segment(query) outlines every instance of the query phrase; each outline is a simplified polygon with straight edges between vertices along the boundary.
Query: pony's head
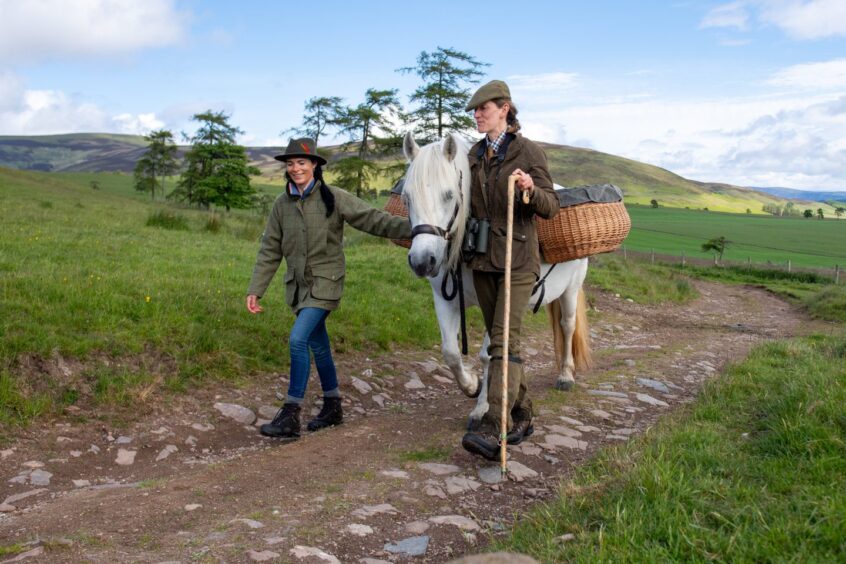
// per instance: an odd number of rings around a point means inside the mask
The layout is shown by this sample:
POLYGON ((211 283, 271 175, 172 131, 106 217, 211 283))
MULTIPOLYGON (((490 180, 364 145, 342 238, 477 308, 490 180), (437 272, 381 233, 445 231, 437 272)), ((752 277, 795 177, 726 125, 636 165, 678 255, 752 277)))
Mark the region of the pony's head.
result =
POLYGON ((408 254, 409 265, 418 276, 434 277, 443 269, 452 269, 460 259, 461 248, 466 222, 470 207, 470 173, 467 144, 451 133, 443 140, 419 147, 410 131, 405 137, 403 146, 405 155, 410 164, 406 174, 403 190, 403 198, 409 212, 409 218, 414 234, 411 247, 408 254))

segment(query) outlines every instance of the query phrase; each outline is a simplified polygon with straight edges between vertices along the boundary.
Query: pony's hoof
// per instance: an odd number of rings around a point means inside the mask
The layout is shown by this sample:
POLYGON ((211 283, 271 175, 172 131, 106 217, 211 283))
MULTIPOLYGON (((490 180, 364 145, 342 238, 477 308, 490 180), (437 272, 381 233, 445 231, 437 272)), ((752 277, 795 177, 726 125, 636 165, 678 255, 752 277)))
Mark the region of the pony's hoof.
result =
POLYGON ((478 419, 471 417, 468 420, 466 428, 470 432, 478 430, 480 427, 482 422, 481 418, 478 419))
POLYGON ((573 389, 575 382, 571 380, 558 379, 555 384, 555 389, 562 391, 569 391, 573 389))
POLYGON ((477 399, 480 394, 482 387, 482 382, 479 380, 477 380, 475 389, 473 392, 469 392, 463 387, 459 386, 459 388, 467 397, 477 399))

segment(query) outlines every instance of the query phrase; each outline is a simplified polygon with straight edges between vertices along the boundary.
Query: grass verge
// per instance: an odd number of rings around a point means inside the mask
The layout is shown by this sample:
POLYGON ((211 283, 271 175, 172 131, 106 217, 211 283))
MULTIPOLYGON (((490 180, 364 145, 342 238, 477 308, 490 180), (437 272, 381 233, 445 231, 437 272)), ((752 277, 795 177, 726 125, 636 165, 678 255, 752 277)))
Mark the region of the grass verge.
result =
POLYGON ((623 298, 646 304, 656 304, 669 302, 684 303, 697 297, 698 293, 690 284, 687 277, 680 273, 674 272, 664 265, 651 265, 631 260, 627 261, 617 255, 605 254, 591 257, 587 279, 588 283, 604 290, 618 294, 623 298))
POLYGON ((846 560, 846 381, 846 337, 814 337, 758 346, 746 361, 728 369, 724 376, 708 383, 696 403, 628 445, 605 451, 561 488, 559 499, 522 517, 509 538, 494 548, 528 553, 545 562, 641 562, 696 561, 748 562, 783 561, 830 562, 846 560), (569 533, 575 538, 562 543, 560 536, 569 533))

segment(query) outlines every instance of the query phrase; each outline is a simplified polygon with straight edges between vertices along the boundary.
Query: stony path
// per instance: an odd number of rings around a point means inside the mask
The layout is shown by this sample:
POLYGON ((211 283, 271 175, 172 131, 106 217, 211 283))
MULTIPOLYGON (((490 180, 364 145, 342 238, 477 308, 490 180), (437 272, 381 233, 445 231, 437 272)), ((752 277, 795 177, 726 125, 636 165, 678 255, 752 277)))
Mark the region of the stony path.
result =
POLYGON ((347 422, 338 428, 309 435, 285 445, 259 436, 255 427, 274 414, 280 375, 269 375, 245 388, 203 389, 160 406, 144 406, 150 412, 129 427, 67 421, 31 430, 0 453, 0 547, 21 543, 30 550, 15 557, 40 561, 143 562, 182 561, 405 562, 419 557, 436 563, 479 550, 491 537, 508 531, 515 514, 555 494, 557 484, 600 447, 629 441, 671 410, 693 400, 702 382, 718 373, 725 363, 740 359, 759 341, 820 329, 783 302, 760 289, 695 282, 702 298, 686 306, 645 307, 597 292, 591 333, 598 366, 579 377, 575 391, 564 393, 551 390, 555 377, 547 330, 533 329, 526 339, 525 352, 538 414, 533 437, 511 450, 508 480, 501 482, 498 467, 465 453, 458 444, 472 403, 460 394, 435 351, 410 351, 371 358, 348 354, 339 360, 347 422))

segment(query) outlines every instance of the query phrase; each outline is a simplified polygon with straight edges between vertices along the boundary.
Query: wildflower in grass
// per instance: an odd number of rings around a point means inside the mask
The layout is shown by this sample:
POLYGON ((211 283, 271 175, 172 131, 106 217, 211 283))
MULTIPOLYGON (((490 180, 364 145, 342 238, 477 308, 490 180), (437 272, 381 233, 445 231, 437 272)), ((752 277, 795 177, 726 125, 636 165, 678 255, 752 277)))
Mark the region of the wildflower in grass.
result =
POLYGON ((146 296, 145 299, 146 302, 149 303, 151 302, 151 296, 146 296))

